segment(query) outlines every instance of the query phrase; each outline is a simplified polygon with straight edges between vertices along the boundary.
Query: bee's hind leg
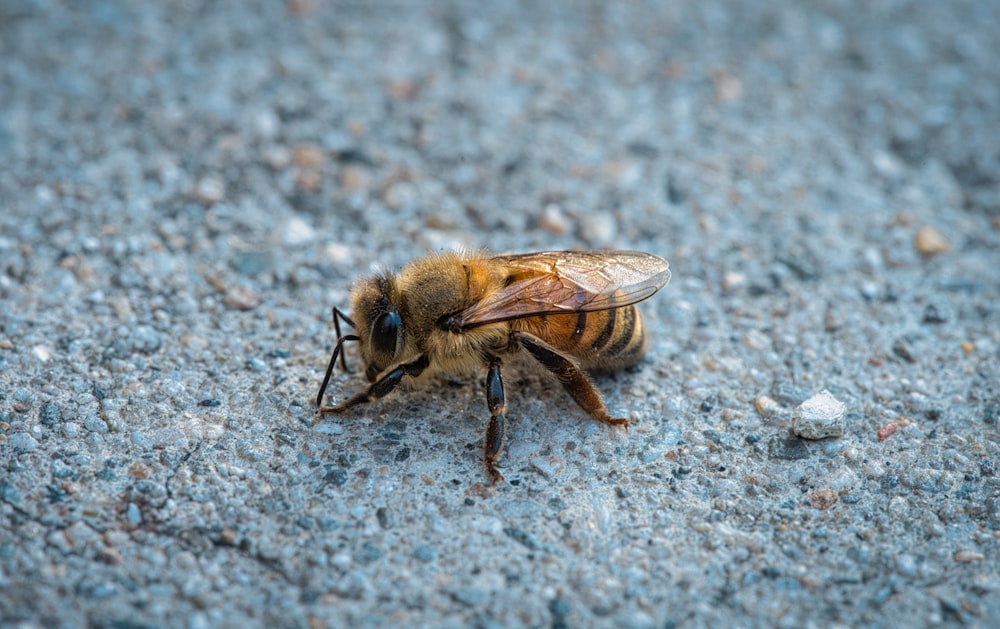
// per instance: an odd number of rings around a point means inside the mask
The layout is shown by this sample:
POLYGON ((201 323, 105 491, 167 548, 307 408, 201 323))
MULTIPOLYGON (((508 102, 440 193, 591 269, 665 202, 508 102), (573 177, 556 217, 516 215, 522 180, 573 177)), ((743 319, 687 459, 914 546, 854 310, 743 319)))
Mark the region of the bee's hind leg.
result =
POLYGON ((510 334, 516 343, 525 349, 548 370, 556 376, 566 390, 579 406, 594 418, 611 425, 627 427, 631 424, 630 419, 612 417, 608 412, 602 397, 587 375, 577 367, 573 361, 552 348, 539 339, 523 332, 515 331, 510 334))

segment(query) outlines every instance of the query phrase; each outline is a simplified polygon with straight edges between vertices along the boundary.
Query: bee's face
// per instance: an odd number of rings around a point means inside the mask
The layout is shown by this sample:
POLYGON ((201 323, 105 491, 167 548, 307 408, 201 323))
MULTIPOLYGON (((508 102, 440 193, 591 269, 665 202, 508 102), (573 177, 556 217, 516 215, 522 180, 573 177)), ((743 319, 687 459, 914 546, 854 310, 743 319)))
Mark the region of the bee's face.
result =
POLYGON ((365 366, 365 376, 369 382, 374 382, 379 374, 399 360, 403 351, 404 327, 402 317, 390 297, 390 287, 386 278, 380 277, 362 284, 355 292, 353 303, 353 314, 356 324, 356 331, 360 339, 360 353, 365 366))

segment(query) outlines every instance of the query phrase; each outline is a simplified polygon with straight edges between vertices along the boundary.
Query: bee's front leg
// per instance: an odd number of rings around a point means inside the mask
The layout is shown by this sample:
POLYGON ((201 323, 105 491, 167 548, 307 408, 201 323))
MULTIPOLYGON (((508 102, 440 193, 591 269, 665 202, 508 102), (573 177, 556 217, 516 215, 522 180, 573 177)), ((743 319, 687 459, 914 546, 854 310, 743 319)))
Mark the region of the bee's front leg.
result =
POLYGON ((400 365, 372 384, 367 390, 355 395, 344 402, 334 406, 319 406, 318 415, 314 420, 315 424, 323 414, 339 414, 357 405, 372 402, 381 398, 388 394, 396 388, 402 380, 404 376, 417 377, 429 366, 429 360, 426 355, 421 355, 418 359, 410 363, 400 365))
POLYGON ((490 359, 485 386, 487 403, 491 416, 484 442, 484 464, 487 472, 494 483, 503 480, 503 476, 497 469, 496 465, 502 450, 505 438, 506 428, 505 407, 505 396, 500 368, 502 362, 497 356, 490 359))

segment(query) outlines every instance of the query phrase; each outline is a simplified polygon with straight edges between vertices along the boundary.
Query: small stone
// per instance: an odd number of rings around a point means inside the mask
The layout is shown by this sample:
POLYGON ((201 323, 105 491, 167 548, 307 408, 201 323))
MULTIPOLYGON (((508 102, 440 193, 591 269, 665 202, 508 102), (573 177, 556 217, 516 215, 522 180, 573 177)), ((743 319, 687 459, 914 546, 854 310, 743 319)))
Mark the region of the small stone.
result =
POLYGON ((557 478, 563 466, 563 461, 559 458, 555 456, 536 456, 529 459, 531 467, 546 478, 557 478))
POLYGON ((223 298, 223 303, 226 307, 237 310, 246 311, 252 310, 261 304, 263 299, 259 294, 251 289, 242 287, 231 287, 226 292, 223 298))
POLYGON ((354 165, 348 165, 343 168, 338 177, 339 183, 342 188, 349 192, 357 192, 368 188, 370 184, 370 177, 365 169, 354 165))
POLYGON ((899 428, 899 424, 896 422, 890 422, 880 428, 877 433, 878 440, 881 442, 886 440, 896 433, 899 428))
POLYGON ((6 338, 0 338, 0 350, 11 350, 15 347, 12 341, 6 338))
POLYGON ((838 502, 839 498, 838 493, 830 489, 821 489, 821 490, 811 493, 808 497, 813 508, 821 510, 826 510, 831 508, 838 502))
POLYGON ((488 599, 487 593, 480 589, 472 587, 460 588, 451 594, 455 601, 470 607, 475 607, 485 604, 488 599))
POLYGON ((941 233, 931 226, 924 226, 918 230, 914 237, 914 246, 917 252, 923 256, 931 256, 945 253, 949 251, 951 247, 949 242, 941 233))
POLYGON ((413 550, 413 557, 422 562, 427 563, 431 562, 436 558, 436 554, 433 548, 427 545, 418 545, 413 550))
POLYGON ((97 551, 98 558, 105 564, 114 566, 122 564, 123 558, 120 552, 114 548, 103 548, 97 551))
POLYGON ((892 349, 893 354, 909 363, 915 363, 917 359, 912 346, 906 338, 900 338, 893 342, 892 349))
POLYGON ((36 450, 39 446, 39 442, 33 437, 29 433, 15 433, 9 436, 8 442, 16 451, 23 452, 30 452, 36 450))
POLYGON ((747 285, 747 278, 746 274, 738 271, 728 271, 723 274, 721 281, 721 288, 723 292, 731 293, 741 289, 747 285))
POLYGON ((384 553, 381 548, 370 542, 365 542, 359 551, 355 553, 353 559, 357 562, 363 565, 367 565, 376 561, 382 557, 384 553))
POLYGON ((283 224, 280 235, 282 243, 291 247, 296 247, 306 245, 315 239, 315 231, 312 226, 300 218, 296 217, 292 217, 283 224))
POLYGON ((322 168, 325 158, 322 148, 316 145, 306 143, 297 145, 292 150, 292 161, 300 168, 313 170, 322 168))
POLYGON ((353 256, 350 248, 345 245, 338 243, 330 243, 320 247, 320 255, 325 261, 334 266, 347 264, 352 261, 353 256))
POLYGON ((945 323, 947 320, 947 316, 939 310, 939 308, 934 304, 929 304, 924 308, 923 317, 923 323, 935 325, 945 323))
POLYGON ((34 395, 27 388, 17 388, 13 394, 13 410, 20 413, 28 412, 34 406, 34 395))
POLYGON ((737 75, 723 70, 713 72, 712 77, 714 85, 716 99, 721 103, 730 103, 736 101, 741 97, 743 90, 743 82, 737 75))
POLYGON ((974 344, 969 341, 963 341, 960 346, 964 354, 971 355, 975 350, 974 344))
POLYGON ((91 414, 84 420, 84 427, 91 432, 100 433, 109 433, 109 428, 107 423, 96 415, 91 414))
POLYGON ((52 351, 47 346, 43 345, 38 345, 34 347, 33 346, 32 351, 36 358, 42 362, 46 362, 50 360, 52 356, 52 351))
POLYGON ((376 518, 381 528, 388 530, 395 526, 395 519, 391 511, 385 507, 381 507, 376 510, 376 518))
POLYGON ((766 419, 773 417, 779 413, 781 409, 781 407, 777 401, 767 396, 761 396, 755 397, 754 406, 759 416, 766 419))
POLYGON ((810 455, 810 450, 802 440, 788 437, 773 436, 768 443, 768 451, 771 458, 783 460, 799 460, 808 458, 810 455))
POLYGON ((907 466, 901 473, 899 479, 902 484, 913 489, 933 493, 942 493, 954 486, 956 479, 954 474, 944 470, 929 468, 907 466))
POLYGON ((299 172, 295 179, 295 184, 298 189, 308 192, 317 192, 321 190, 323 181, 323 176, 319 171, 309 170, 299 172))
POLYGON ((288 149, 282 146, 274 146, 264 151, 264 161, 270 167, 275 170, 281 170, 285 168, 291 160, 291 155, 288 149))
POLYGON ((551 233, 559 235, 567 233, 570 229, 571 223, 558 205, 554 203, 549 203, 543 210, 540 215, 538 220, 539 226, 551 233))
POLYGON ((825 389, 819 393, 802 402, 795 410, 792 422, 792 430, 794 434, 807 439, 817 439, 840 436, 844 433, 843 419, 846 413, 846 406, 825 389))
POLYGON ((746 348, 752 351, 762 351, 771 348, 771 340, 766 335, 759 331, 751 329, 746 333, 744 334, 743 343, 746 348))
POLYGON ((984 559, 984 554, 978 551, 972 550, 959 550, 954 555, 954 560, 960 562, 965 563, 983 561, 984 559))
POLYGON ((286 5, 287 9, 290 14, 296 17, 302 17, 311 15, 315 8, 314 0, 287 0, 286 5))
POLYGON ((222 180, 213 176, 207 176, 198 181, 193 192, 193 196, 195 200, 204 205, 211 205, 221 202, 225 196, 225 186, 222 180))
POLYGON ((608 246, 615 238, 617 234, 617 226, 615 217, 610 212, 603 212, 595 214, 589 215, 581 220, 581 237, 592 246, 599 247, 608 246))
POLYGON ((403 180, 398 180, 391 183, 385 188, 384 195, 385 204, 392 210, 410 209, 416 207, 419 203, 419 192, 417 188, 413 183, 403 180))

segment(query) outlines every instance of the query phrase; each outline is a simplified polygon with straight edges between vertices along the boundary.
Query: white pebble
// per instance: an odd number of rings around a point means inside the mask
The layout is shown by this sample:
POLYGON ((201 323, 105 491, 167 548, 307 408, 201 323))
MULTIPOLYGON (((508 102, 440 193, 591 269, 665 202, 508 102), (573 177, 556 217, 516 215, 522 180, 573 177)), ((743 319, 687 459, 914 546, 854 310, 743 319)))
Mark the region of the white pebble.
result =
POLYGON ((294 247, 304 245, 310 243, 315 237, 315 231, 312 226, 302 219, 297 217, 293 217, 284 223, 281 233, 282 242, 286 245, 294 247))
POLYGON ((841 436, 845 430, 843 421, 846 413, 846 406, 825 389, 819 393, 806 400, 795 409, 792 424, 792 430, 794 434, 807 439, 819 439, 830 437, 841 436))

